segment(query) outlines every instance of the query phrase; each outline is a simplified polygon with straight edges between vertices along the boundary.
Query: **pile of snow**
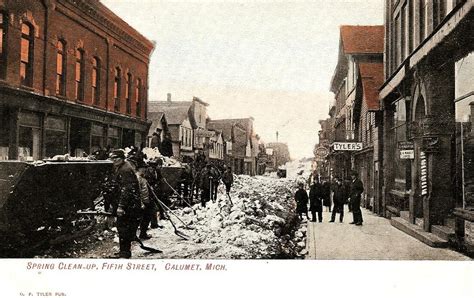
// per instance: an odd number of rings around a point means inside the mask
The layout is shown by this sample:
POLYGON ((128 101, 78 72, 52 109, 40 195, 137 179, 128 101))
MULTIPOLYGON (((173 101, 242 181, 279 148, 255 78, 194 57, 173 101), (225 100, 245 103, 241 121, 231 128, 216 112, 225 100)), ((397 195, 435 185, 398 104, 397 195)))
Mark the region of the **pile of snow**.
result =
MULTIPOLYGON (((177 236, 169 232, 169 224, 165 221, 160 221, 166 226, 167 234, 163 235, 164 230, 158 231, 157 239, 153 238, 147 244, 155 245, 164 251, 163 258, 200 258, 213 259, 217 258, 236 259, 277 258, 295 258, 304 253, 304 239, 296 231, 299 226, 299 221, 295 212, 295 206, 292 191, 289 187, 295 182, 285 179, 276 179, 265 177, 236 176, 231 193, 233 206, 225 194, 224 187, 220 185, 217 203, 209 202, 204 209, 199 204, 179 210, 173 211, 190 227, 186 230, 183 224, 178 225, 179 230, 190 237, 190 241, 177 240, 177 236)), ((173 222, 180 223, 177 219, 171 215, 173 222)))

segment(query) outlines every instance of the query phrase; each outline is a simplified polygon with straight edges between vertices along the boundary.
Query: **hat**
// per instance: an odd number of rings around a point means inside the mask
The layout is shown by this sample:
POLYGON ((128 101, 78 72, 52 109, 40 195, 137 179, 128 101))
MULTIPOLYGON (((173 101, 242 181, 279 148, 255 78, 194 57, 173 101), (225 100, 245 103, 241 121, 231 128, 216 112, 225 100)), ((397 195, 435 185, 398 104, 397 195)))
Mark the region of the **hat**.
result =
POLYGON ((118 158, 125 159, 125 152, 123 150, 119 149, 117 150, 115 150, 110 153, 109 158, 118 158))

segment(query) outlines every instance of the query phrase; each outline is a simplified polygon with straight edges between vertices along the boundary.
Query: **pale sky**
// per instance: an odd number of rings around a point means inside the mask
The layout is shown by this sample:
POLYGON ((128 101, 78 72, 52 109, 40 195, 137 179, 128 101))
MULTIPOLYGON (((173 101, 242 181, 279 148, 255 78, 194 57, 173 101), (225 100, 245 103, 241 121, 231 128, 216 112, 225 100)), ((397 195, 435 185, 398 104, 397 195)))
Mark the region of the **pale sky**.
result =
POLYGON ((194 95, 209 103, 208 114, 212 119, 255 117, 255 131, 267 142, 274 142, 278 130, 279 141, 288 143, 292 158, 311 157, 314 145, 317 141, 318 121, 327 118, 330 103, 333 99, 333 94, 329 92, 329 84, 337 62, 340 25, 383 25, 383 0, 245 1, 187 1, 173 2, 157 0, 100 0, 107 6, 146 37, 156 42, 156 48, 151 58, 149 100, 166 100, 166 94, 171 92, 173 100, 191 100, 194 95))

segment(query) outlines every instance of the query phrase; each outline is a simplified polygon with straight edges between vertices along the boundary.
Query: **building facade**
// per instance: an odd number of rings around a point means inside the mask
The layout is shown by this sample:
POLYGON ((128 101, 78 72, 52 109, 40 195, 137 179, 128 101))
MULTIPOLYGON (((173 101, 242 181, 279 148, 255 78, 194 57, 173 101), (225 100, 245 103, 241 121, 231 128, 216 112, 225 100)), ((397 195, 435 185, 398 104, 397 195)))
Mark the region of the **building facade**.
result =
POLYGON ((98 1, 86 0, 11 1, 1 0, 0 5, 0 158, 35 160, 68 153, 74 156, 82 156, 104 147, 118 148, 133 145, 137 146, 145 142, 149 124, 146 120, 149 58, 154 47, 153 43, 146 39, 98 1))
POLYGON ((457 218, 465 222, 458 231, 474 245, 472 223, 473 194, 472 145, 472 121, 474 59, 473 1, 432 1, 386 0, 385 5, 385 82, 380 92, 380 99, 383 107, 384 137, 383 188, 383 211, 386 216, 402 216, 411 224, 418 224, 427 232, 435 232, 439 226, 453 227, 453 214, 463 214, 457 218), (406 150, 410 153, 407 159, 402 158, 406 150))

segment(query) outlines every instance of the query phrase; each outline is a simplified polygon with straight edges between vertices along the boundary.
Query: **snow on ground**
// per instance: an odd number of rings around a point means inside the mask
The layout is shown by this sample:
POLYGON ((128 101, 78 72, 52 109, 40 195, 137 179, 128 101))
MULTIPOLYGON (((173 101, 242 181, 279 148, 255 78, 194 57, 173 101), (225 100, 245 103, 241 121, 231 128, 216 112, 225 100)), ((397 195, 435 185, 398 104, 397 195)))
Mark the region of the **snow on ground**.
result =
POLYGON ((294 211, 293 186, 295 182, 291 179, 277 179, 268 177, 252 176, 236 176, 231 193, 233 206, 225 194, 223 184, 219 188, 218 199, 216 203, 208 202, 206 207, 202 208, 200 204, 173 211, 188 225, 188 229, 174 216, 170 214, 171 218, 180 231, 188 236, 189 240, 182 239, 175 234, 170 221, 161 220, 160 224, 164 225, 163 229, 148 230, 153 239, 145 241, 145 245, 163 250, 163 254, 148 254, 137 246, 133 248, 132 257, 169 258, 242 259, 267 258, 295 258, 304 253, 306 228, 301 228, 298 232, 299 222, 294 211))

